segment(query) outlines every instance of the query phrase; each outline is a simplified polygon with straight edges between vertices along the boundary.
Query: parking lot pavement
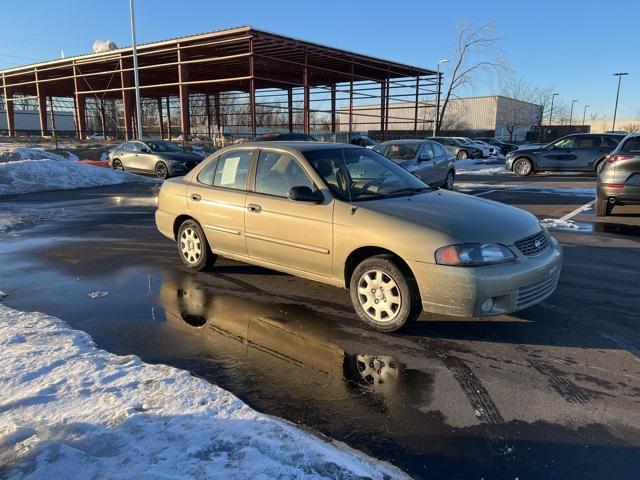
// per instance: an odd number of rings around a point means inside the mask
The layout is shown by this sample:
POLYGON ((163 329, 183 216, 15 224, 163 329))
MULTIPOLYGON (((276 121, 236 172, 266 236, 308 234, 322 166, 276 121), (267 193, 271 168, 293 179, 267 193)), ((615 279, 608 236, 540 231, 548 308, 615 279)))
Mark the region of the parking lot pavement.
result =
MULTIPOLYGON (((405 333, 386 335, 371 331, 356 321, 347 291, 224 259, 209 273, 190 273, 182 267, 173 244, 156 232, 153 220, 155 187, 143 185, 124 185, 116 187, 40 194, 1 201, 4 223, 0 227, 0 290, 9 294, 3 301, 16 309, 46 311, 91 334, 99 346, 118 354, 137 354, 147 361, 182 367, 231 391, 257 409, 316 429, 378 458, 388 460, 417 478, 636 478, 640 467, 640 294, 640 236, 637 232, 555 231, 565 250, 565 263, 557 292, 542 304, 516 314, 487 319, 460 319, 426 314, 405 333), (108 292, 93 299, 89 293, 108 292)), ((560 218, 588 201, 589 197, 502 190, 486 187, 468 189, 470 195, 494 190, 483 196, 529 209, 540 217, 560 218)))

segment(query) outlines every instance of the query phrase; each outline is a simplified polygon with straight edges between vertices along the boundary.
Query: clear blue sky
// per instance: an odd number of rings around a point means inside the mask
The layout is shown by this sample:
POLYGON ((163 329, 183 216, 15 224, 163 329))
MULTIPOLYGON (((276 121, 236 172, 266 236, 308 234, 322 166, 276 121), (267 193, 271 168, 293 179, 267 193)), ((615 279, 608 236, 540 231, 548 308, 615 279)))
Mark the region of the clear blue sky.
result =
MULTIPOLYGON (((589 0, 487 1, 432 1, 326 0, 304 1, 252 0, 219 2, 212 0, 136 0, 138 41, 147 42, 247 24, 283 34, 411 64, 434 68, 438 59, 450 57, 456 41, 456 25, 465 21, 494 24, 503 41, 503 53, 518 74, 539 87, 554 87, 564 100, 578 99, 577 109, 580 115, 585 104, 592 105, 591 111, 610 116, 615 99, 616 80, 611 74, 617 71, 631 72, 623 81, 618 118, 640 118, 640 0, 621 0, 607 3, 589 0)), ((0 69, 59 57, 61 49, 67 56, 89 52, 95 39, 111 39, 119 46, 130 45, 128 0, 6 0, 0 16, 0 69)), ((496 88, 485 82, 478 85, 472 93, 478 95, 495 93, 496 88)))

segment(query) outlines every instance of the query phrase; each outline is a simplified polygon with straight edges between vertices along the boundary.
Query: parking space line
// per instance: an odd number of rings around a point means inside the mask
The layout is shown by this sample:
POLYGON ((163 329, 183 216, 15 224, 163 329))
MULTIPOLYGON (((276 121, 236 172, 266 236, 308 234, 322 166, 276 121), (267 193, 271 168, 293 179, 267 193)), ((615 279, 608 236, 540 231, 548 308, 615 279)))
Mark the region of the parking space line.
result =
POLYGON ((595 200, 593 200, 577 208, 571 212, 564 216, 559 219, 560 223, 568 220, 572 218, 582 212, 590 208, 595 202, 595 200))
POLYGON ((477 196, 481 196, 489 194, 498 191, 494 189, 495 190, 490 190, 483 192, 481 192, 473 195, 477 196))

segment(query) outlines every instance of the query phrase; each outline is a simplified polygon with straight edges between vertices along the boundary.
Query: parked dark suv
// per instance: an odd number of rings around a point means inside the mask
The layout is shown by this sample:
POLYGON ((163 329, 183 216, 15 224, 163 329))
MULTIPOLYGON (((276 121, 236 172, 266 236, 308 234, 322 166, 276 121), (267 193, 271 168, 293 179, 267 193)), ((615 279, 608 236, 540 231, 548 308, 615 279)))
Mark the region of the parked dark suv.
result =
POLYGON ((615 205, 634 204, 640 204, 640 131, 625 137, 611 154, 607 156, 598 176, 596 202, 596 215, 601 216, 609 215, 615 205))
POLYGON ((572 134, 563 137, 547 145, 539 147, 519 149, 508 153, 506 157, 506 168, 513 171, 516 175, 525 176, 537 171, 576 171, 597 173, 608 153, 615 149, 624 136, 616 134, 572 134))

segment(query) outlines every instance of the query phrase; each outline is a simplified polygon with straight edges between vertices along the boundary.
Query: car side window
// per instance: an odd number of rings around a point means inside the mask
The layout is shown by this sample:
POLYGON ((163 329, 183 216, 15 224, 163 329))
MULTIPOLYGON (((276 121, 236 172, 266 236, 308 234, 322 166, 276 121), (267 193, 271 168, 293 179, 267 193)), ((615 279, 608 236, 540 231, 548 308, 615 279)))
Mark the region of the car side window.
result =
POLYGON ((619 150, 625 153, 630 153, 636 155, 640 155, 640 137, 632 137, 627 140, 622 146, 623 147, 619 150))
POLYGON ((126 142, 122 144, 120 148, 125 151, 129 151, 127 152, 133 151, 133 148, 132 143, 134 142, 126 142))
POLYGON ((423 145, 421 150, 420 153, 420 159, 425 160, 430 160, 434 158, 434 152, 431 143, 428 142, 423 145))
POLYGON ((552 144, 552 147, 558 149, 569 149, 574 148, 575 144, 575 138, 577 137, 567 137, 558 140, 552 144))
POLYGON ((601 145, 601 136, 578 136, 575 148, 599 148, 601 145))
POLYGON ((299 186, 306 186, 312 189, 316 188, 302 167, 294 157, 286 153, 274 151, 262 150, 257 163, 255 188, 255 192, 282 197, 288 197, 289 188, 299 186))
POLYGON ((439 144, 435 143, 434 143, 432 145, 436 156, 446 156, 444 148, 439 144))
POLYGON ((216 167, 218 162, 218 158, 215 158, 207 164, 200 172, 197 177, 197 180, 201 183, 207 185, 213 185, 214 175, 215 177, 216 167))
POLYGON ((242 190, 246 188, 246 183, 249 167, 254 150, 241 150, 225 153, 218 158, 216 172, 215 171, 213 186, 242 190))
POLYGON ((608 147, 613 148, 617 147, 621 139, 613 137, 605 136, 601 138, 603 138, 603 143, 605 147, 608 147))

